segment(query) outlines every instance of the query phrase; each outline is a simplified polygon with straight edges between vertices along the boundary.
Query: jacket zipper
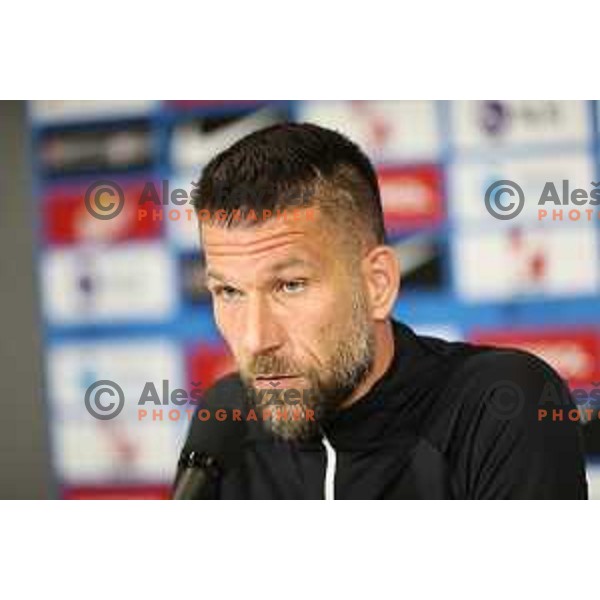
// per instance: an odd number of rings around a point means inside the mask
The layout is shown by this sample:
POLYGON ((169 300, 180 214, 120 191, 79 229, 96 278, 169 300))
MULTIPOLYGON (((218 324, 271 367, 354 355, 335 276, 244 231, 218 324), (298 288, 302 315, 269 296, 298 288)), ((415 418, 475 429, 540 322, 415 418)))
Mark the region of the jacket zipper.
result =
POLYGON ((325 500, 335 500, 335 482, 336 460, 336 454, 334 449, 327 438, 323 435, 323 441, 326 452, 326 468, 324 484, 324 496, 325 500))

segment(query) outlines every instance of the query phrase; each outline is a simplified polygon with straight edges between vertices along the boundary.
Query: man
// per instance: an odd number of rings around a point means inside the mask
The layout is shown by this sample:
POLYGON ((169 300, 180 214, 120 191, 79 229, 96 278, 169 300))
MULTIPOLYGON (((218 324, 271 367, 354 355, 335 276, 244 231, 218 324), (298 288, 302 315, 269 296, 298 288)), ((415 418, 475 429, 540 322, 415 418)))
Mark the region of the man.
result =
POLYGON ((310 124, 281 124, 250 134, 214 158, 205 168, 193 194, 207 266, 207 284, 213 298, 215 320, 236 361, 240 373, 223 378, 206 395, 204 407, 217 406, 220 399, 238 398, 263 416, 245 423, 245 439, 234 465, 224 473, 215 495, 220 498, 318 499, 327 496, 340 499, 447 498, 587 498, 587 486, 577 423, 538 418, 539 403, 550 396, 573 409, 567 388, 556 373, 541 360, 525 352, 488 348, 416 335, 409 327, 390 318, 400 285, 400 267, 393 249, 386 245, 382 209, 376 174, 369 160, 356 145, 338 133, 310 124), (275 389, 291 406, 269 406, 265 399, 275 389))

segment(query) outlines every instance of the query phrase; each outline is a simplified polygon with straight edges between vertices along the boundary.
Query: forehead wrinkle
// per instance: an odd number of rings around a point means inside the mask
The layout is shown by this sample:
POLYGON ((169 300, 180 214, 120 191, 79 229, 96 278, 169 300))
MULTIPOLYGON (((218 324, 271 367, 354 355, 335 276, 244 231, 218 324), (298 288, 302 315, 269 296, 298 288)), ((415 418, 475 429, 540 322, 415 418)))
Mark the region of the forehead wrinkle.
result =
POLYGON ((260 253, 293 244, 297 240, 292 238, 303 237, 306 235, 302 232, 282 232, 284 233, 269 236, 259 240, 254 240, 246 242, 212 242, 204 244, 205 249, 215 256, 234 255, 242 253, 245 255, 252 255, 260 253))

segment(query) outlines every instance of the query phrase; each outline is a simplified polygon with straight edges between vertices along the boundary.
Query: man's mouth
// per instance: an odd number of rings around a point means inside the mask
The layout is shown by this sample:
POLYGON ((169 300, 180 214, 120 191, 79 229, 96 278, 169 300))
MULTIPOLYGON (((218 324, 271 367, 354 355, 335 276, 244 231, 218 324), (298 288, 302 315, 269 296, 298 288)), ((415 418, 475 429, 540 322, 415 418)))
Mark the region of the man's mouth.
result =
POLYGON ((257 376, 254 378, 255 387, 260 388, 265 388, 270 387, 274 388, 281 387, 291 387, 291 385, 301 379, 300 374, 270 374, 257 376))

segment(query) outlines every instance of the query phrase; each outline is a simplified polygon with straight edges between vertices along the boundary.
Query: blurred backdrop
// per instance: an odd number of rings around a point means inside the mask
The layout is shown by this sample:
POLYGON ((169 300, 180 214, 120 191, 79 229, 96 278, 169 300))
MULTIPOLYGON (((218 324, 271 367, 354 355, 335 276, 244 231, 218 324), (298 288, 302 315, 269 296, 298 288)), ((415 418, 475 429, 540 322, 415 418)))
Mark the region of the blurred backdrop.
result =
MULTIPOLYGON (((589 190, 599 181, 599 103, 591 101, 308 102, 208 101, 40 101, 0 103, 2 319, 2 401, 9 410, 3 422, 2 497, 123 498, 161 498, 167 495, 188 417, 182 408, 177 418, 169 406, 145 404, 149 416, 140 417, 138 399, 150 381, 161 398, 175 389, 204 389, 233 366, 213 323, 210 303, 203 282, 196 222, 185 196, 210 157, 247 133, 282 120, 311 121, 347 133, 377 164, 389 238, 399 254, 404 277, 394 315, 420 332, 441 337, 521 347, 540 355, 557 369, 573 388, 590 394, 600 386, 600 276, 598 239, 600 206, 580 206, 590 214, 570 219, 566 205, 562 217, 539 219, 537 201, 547 182, 554 182, 561 199, 565 186, 589 190), (485 210, 484 197, 491 182, 510 179, 522 187, 527 203, 518 219, 496 220, 485 210), (103 379, 119 384, 127 402, 114 420, 93 418, 83 402, 90 385, 103 379), (104 219, 92 215, 85 201, 102 194, 107 208, 121 196, 118 213, 104 219)), ((600 450, 597 424, 582 417, 593 494, 597 496, 594 454, 600 450)))

